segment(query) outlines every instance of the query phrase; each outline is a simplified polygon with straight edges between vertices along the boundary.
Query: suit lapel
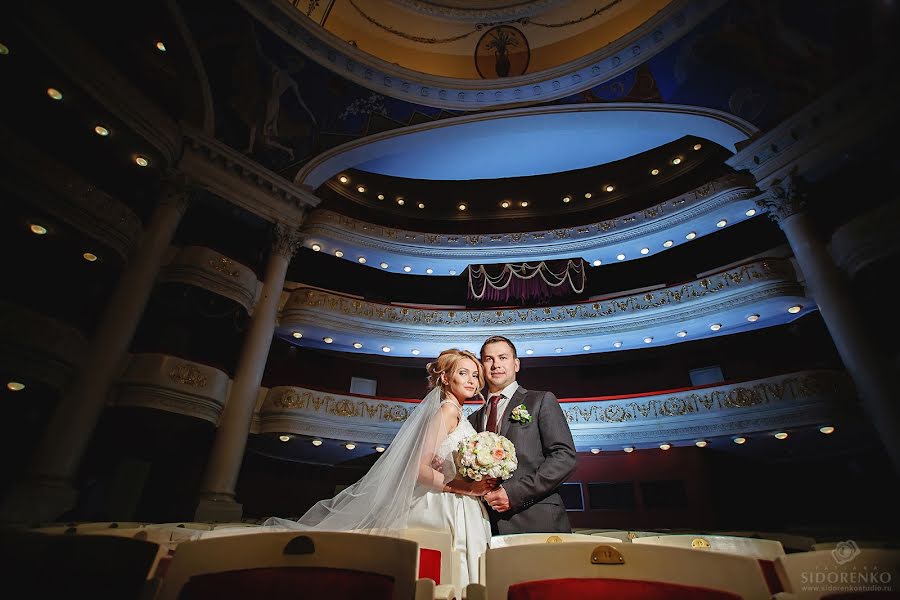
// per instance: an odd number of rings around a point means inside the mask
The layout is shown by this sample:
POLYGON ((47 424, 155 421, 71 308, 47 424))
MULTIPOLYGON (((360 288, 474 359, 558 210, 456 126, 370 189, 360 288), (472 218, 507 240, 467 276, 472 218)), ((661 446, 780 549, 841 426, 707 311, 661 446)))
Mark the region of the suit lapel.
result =
POLYGON ((506 407, 501 416, 500 434, 507 438, 507 433, 511 423, 509 416, 514 408, 524 403, 526 391, 522 386, 519 386, 516 391, 510 399, 506 407))
POLYGON ((477 432, 480 432, 484 430, 483 425, 484 420, 483 416, 485 411, 485 404, 482 404, 481 408, 472 413, 469 418, 470 419, 470 423, 477 432))

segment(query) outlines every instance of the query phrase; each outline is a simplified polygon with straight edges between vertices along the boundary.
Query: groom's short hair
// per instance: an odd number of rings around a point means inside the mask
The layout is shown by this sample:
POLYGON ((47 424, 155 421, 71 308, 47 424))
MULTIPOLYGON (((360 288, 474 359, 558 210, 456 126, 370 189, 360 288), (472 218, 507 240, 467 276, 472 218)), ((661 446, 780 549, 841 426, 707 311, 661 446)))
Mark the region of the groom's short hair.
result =
POLYGON ((506 343, 510 347, 512 351, 513 357, 515 360, 517 357, 517 351, 515 346, 512 341, 507 338, 503 336, 498 335, 494 335, 485 340, 481 348, 479 356, 483 359, 485 347, 490 344, 500 342, 506 343))

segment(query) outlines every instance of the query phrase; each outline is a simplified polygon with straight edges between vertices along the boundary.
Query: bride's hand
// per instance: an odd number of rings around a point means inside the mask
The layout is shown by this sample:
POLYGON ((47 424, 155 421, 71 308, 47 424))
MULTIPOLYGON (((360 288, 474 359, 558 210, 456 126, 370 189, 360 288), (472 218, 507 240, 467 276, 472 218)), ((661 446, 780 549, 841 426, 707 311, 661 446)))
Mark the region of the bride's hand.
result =
POLYGON ((495 478, 487 478, 480 481, 471 481, 458 478, 452 481, 447 485, 448 491, 455 493, 463 494, 477 497, 481 497, 498 486, 499 480, 495 478))

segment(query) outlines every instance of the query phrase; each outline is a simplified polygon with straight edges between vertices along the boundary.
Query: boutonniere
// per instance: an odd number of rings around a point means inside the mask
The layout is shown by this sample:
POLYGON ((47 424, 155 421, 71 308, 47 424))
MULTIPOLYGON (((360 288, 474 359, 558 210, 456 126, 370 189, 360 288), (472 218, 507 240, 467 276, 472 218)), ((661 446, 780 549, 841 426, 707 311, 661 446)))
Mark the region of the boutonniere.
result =
POLYGON ((523 403, 518 406, 511 411, 510 420, 524 424, 531 423, 532 417, 523 403))

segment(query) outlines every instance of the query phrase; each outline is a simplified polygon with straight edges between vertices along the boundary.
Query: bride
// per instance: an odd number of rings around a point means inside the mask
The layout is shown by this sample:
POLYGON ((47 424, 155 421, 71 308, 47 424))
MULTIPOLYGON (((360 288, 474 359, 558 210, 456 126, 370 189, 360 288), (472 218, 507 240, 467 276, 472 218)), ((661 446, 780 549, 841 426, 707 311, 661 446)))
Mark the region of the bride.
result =
POLYGON ((397 535, 400 530, 410 528, 451 531, 455 554, 461 560, 456 570, 460 573, 459 590, 477 579, 479 557, 487 548, 491 533, 486 510, 479 498, 498 485, 496 479, 473 482, 457 476, 454 455, 460 441, 476 432, 462 413, 463 402, 478 395, 485 382, 483 367, 472 352, 449 348, 426 366, 430 391, 402 426, 389 447, 362 479, 330 499, 319 502, 296 521, 274 517, 267 520, 264 525, 306 530, 341 531, 359 531, 382 535, 397 535))

